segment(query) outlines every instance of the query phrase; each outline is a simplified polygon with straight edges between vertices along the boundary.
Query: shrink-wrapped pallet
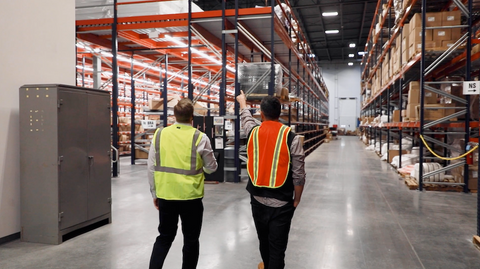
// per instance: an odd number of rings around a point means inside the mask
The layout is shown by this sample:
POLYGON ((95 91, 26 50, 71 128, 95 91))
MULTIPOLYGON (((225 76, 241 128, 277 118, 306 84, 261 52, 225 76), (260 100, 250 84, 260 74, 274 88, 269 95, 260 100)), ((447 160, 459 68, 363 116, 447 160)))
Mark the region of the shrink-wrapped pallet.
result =
MULTIPOLYGON (((238 65, 238 71, 240 87, 248 97, 248 99, 261 99, 268 94, 268 90, 270 79, 271 74, 270 73, 271 67, 271 63, 243 63, 238 65)), ((275 71, 274 92, 275 96, 281 96, 282 90, 282 84, 283 72, 281 67, 279 64, 275 64, 274 67, 275 71)))

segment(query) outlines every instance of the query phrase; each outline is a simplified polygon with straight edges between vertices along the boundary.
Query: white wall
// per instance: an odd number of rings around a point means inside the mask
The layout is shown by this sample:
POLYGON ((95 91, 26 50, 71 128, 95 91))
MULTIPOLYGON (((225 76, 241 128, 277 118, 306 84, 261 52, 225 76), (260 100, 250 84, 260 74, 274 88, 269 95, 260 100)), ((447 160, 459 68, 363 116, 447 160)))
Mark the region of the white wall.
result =
POLYGON ((334 124, 339 124, 338 113, 338 98, 345 97, 353 97, 357 98, 357 116, 359 118, 361 106, 360 93, 361 69, 359 65, 349 66, 345 63, 340 64, 321 64, 322 74, 329 91, 329 117, 330 127, 334 124))
POLYGON ((57 83, 74 85, 75 81, 75 1, 45 0, 40 1, 30 0, 18 0, 12 1, 0 0, 0 7, 0 116, 0 238, 16 233, 20 231, 19 146, 19 99, 18 88, 24 84, 57 83))

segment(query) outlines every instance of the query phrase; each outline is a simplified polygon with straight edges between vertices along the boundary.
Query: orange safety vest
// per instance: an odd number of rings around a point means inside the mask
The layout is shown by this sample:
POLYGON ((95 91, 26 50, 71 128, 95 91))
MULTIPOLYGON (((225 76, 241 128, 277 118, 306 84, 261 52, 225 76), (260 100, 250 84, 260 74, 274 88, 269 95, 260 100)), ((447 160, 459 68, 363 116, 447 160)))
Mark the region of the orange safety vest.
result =
POLYGON ((247 155, 248 159, 247 166, 247 170, 252 184, 257 187, 278 188, 282 186, 286 181, 290 167, 290 150, 287 143, 287 138, 291 128, 286 126, 279 122, 273 121, 264 121, 261 125, 253 128, 249 137, 247 145, 247 155))

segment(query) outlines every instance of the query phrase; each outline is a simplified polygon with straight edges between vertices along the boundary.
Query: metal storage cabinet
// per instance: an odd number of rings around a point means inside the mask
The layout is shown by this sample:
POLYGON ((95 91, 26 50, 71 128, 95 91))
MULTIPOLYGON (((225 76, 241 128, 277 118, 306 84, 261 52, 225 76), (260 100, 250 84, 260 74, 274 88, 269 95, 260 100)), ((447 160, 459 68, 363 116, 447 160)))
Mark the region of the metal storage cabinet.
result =
POLYGON ((54 244, 61 244, 63 235, 96 222, 107 219, 111 223, 111 174, 110 151, 110 96, 109 92, 63 85, 25 85, 20 88, 20 120, 21 198, 21 241, 54 244))

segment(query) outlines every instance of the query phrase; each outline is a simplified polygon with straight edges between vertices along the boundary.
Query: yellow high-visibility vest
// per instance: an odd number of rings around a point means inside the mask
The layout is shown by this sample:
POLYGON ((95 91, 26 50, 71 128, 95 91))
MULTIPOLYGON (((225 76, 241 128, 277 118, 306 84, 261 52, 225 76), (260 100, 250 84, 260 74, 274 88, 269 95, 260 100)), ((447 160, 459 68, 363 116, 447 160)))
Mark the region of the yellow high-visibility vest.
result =
POLYGON ((154 174, 156 194, 158 198, 169 200, 190 200, 204 197, 204 184, 203 161, 197 151, 197 147, 202 137, 203 133, 190 126, 178 124, 173 125, 162 129, 157 129, 154 135, 153 141, 153 145, 155 149, 155 170, 154 174))

